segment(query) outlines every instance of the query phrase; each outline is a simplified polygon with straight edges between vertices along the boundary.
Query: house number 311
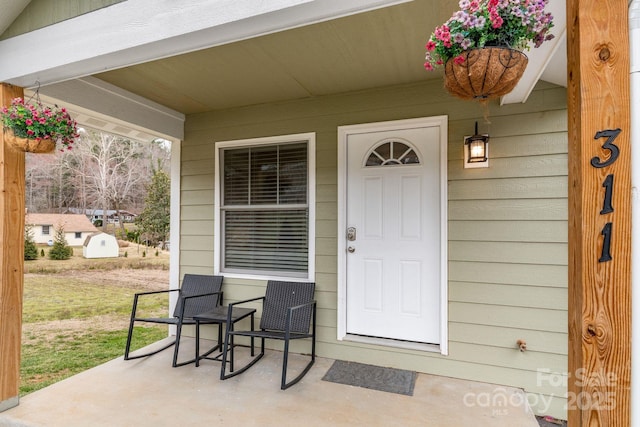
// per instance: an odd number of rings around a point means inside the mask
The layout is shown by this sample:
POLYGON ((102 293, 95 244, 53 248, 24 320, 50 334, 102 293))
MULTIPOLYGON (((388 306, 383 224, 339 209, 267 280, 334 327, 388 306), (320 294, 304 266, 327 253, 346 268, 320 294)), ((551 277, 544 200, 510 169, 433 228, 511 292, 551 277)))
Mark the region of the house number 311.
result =
MULTIPOLYGON (((610 156, 603 162, 598 156, 592 158, 590 162, 594 168, 605 168, 613 164, 617 159, 619 155, 619 148, 613 143, 622 130, 616 129, 614 130, 605 130, 596 132, 594 139, 607 138, 601 147, 608 151, 610 156)), ((602 185, 605 191, 602 209, 600 211, 600 215, 607 215, 614 211, 612 204, 612 198, 614 186, 614 174, 608 174, 604 180, 602 185)), ((601 232, 603 239, 603 243, 599 261, 600 262, 612 261, 612 257, 610 251, 613 223, 607 221, 601 232)))

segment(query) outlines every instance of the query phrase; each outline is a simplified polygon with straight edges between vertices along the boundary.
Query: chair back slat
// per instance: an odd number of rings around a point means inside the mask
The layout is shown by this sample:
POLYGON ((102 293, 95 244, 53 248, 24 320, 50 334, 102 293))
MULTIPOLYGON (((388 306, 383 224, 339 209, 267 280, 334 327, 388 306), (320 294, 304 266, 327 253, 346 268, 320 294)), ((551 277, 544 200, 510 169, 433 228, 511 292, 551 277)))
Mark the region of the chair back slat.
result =
MULTIPOLYGON (((266 290, 260 327, 262 329, 278 331, 285 331, 287 308, 311 302, 314 298, 315 283, 310 283, 275 281, 268 281, 266 290)), ((307 333, 309 331, 312 313, 312 307, 306 308, 294 311, 293 315, 291 332, 307 333)))
MULTIPOLYGON (((185 274, 181 288, 181 296, 184 297, 208 293, 220 292, 223 280, 223 276, 189 274, 185 274)), ((190 299, 185 309, 184 317, 188 318, 211 309, 218 305, 218 295, 211 295, 206 297, 190 299)), ((183 298, 179 298, 174 311, 174 317, 179 317, 183 302, 183 298)))

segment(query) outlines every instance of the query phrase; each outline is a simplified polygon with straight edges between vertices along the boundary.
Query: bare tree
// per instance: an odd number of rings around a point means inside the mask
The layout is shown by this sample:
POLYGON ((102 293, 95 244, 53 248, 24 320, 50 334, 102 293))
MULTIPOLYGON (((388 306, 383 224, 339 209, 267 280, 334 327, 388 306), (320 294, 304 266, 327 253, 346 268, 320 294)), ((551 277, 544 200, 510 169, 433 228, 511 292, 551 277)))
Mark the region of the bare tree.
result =
POLYGON ((106 211, 114 207, 118 214, 123 204, 130 200, 134 197, 134 193, 144 186, 145 181, 144 152, 142 143, 117 136, 93 131, 88 131, 83 135, 81 144, 77 144, 73 151, 74 160, 68 166, 74 167, 74 176, 76 183, 81 184, 83 197, 93 205, 101 207, 104 213, 103 224, 103 229, 107 224, 106 211))
POLYGON ((26 172, 25 176, 26 198, 26 207, 29 212, 50 212, 53 208, 51 203, 53 191, 53 183, 51 178, 55 176, 54 169, 58 160, 53 156, 48 156, 44 155, 27 153, 26 158, 26 172))
MULTIPOLYGON (((87 209, 102 209, 105 214, 109 210, 115 210, 119 219, 121 210, 142 211, 146 194, 146 189, 156 168, 167 171, 169 166, 170 147, 168 141, 156 140, 149 142, 141 142, 110 134, 85 129, 72 150, 50 156, 36 155, 27 157, 26 186, 27 209, 32 212, 66 212, 70 208, 78 208, 83 212, 87 209)), ((121 228, 124 232, 124 222, 119 220, 121 228)), ((103 217, 103 227, 107 224, 107 218, 103 217)))

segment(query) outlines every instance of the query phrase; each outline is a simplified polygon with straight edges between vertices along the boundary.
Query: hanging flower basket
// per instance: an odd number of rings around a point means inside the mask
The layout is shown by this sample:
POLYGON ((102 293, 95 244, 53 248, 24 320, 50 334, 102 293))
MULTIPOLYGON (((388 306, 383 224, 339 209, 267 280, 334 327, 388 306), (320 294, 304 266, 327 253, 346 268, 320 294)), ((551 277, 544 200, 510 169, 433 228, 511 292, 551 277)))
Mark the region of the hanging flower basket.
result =
POLYGON ((11 147, 19 151, 35 153, 50 153, 54 151, 56 147, 56 142, 50 139, 32 139, 16 137, 12 132, 5 132, 4 139, 11 147))
POLYGON ((43 105, 40 101, 36 90, 36 103, 31 103, 21 98, 14 98, 9 106, 0 108, 0 117, 4 130, 4 138, 11 147, 21 151, 36 153, 50 153, 59 145, 61 150, 70 150, 78 134, 77 129, 77 123, 71 117, 65 108, 56 107, 52 108, 43 105))
POLYGON ((522 52, 532 46, 537 48, 544 42, 555 37, 549 32, 553 26, 553 16, 544 10, 549 0, 459 0, 460 8, 443 25, 436 27, 425 45, 426 50, 424 67, 428 72, 441 66, 445 67, 445 87, 455 96, 468 100, 476 99, 484 100, 501 96, 508 93, 515 87, 526 67, 528 59, 522 52))
POLYGON ((523 74, 528 62, 527 56, 518 50, 496 47, 486 47, 477 49, 471 49, 462 54, 464 60, 449 59, 445 65, 445 88, 453 95, 465 100, 479 100, 496 98, 507 94, 513 90, 523 74))

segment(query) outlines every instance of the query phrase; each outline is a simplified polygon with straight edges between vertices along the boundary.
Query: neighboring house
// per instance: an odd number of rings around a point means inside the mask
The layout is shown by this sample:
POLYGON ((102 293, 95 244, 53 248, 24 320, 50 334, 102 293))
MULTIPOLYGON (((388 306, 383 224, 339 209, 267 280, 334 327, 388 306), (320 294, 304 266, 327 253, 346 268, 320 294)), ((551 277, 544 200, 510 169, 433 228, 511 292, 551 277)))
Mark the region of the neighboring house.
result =
MULTIPOLYGON (((137 215, 129 211, 125 210, 120 210, 118 216, 118 211, 114 210, 106 210, 107 218, 107 223, 115 224, 119 224, 120 220, 124 223, 130 223, 134 222, 137 215)), ((84 211, 81 209, 73 208, 69 210, 75 213, 84 213, 88 217, 91 222, 95 224, 96 221, 103 221, 105 211, 101 209, 85 209, 84 211)))
MULTIPOLYGON (((106 213, 107 223, 118 224, 121 219, 123 223, 129 223, 134 222, 136 215, 128 211, 124 210, 119 211, 119 216, 118 211, 114 210, 107 210, 106 213)), ((105 211, 101 209, 90 210, 86 210, 86 214, 90 219, 93 224, 98 220, 103 222, 104 218, 105 211)))
POLYGON ((119 257, 119 248, 117 240, 115 236, 101 232, 87 236, 83 245, 83 257, 88 258, 102 258, 119 257))
MULTIPOLYGON (((223 1, 188 2, 190 7, 164 11, 155 0, 113 3, 105 0, 99 12, 73 16, 72 8, 60 8, 54 17, 44 1, 35 1, 11 23, 0 41, 0 81, 31 88, 38 80, 42 99, 68 106, 81 124, 138 139, 164 138, 172 141, 172 287, 185 273, 224 274, 226 299, 233 300, 260 295, 268 278, 317 282, 319 356, 414 370, 426 373, 523 388, 536 412, 566 418, 568 363, 568 111, 563 18, 556 21, 557 39, 530 53, 529 69, 513 93, 485 105, 457 100, 443 91, 441 74, 422 70, 423 46, 431 31, 457 9, 457 0, 319 2, 303 0, 260 2, 235 9, 223 1), (464 168, 463 143, 476 124, 491 137, 489 168, 464 168), (63 39, 70 45, 61 50, 34 41, 63 39), (521 340, 528 343, 526 353, 519 350, 521 340)), ((552 2, 564 17, 564 2, 552 2)))
POLYGON ((28 213, 26 216, 25 223, 31 225, 35 242, 39 244, 52 244, 55 236, 56 229, 60 227, 64 227, 66 243, 71 246, 82 246, 87 236, 98 231, 96 227, 92 225, 85 215, 79 214, 50 214, 28 213))

